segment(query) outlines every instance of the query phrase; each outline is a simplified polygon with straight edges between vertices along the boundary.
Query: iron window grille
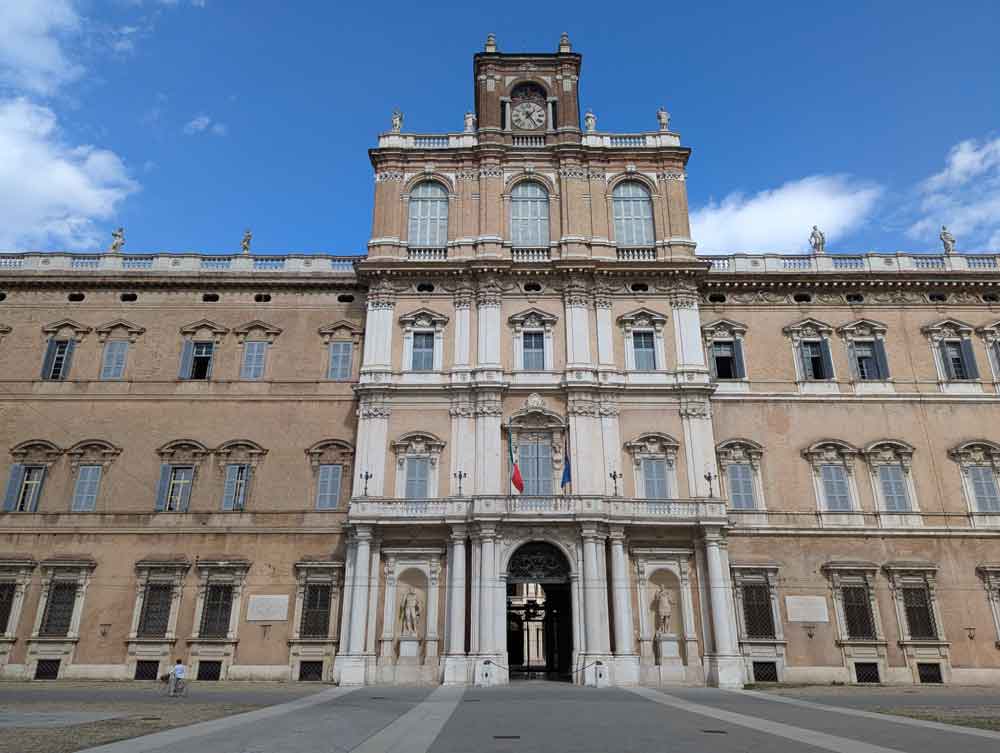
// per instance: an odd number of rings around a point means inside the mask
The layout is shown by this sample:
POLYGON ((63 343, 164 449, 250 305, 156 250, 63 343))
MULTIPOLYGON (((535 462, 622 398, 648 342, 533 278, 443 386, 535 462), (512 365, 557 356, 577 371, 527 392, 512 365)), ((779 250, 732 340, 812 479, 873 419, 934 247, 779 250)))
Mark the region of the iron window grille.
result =
POLYGON ((933 640, 938 638, 929 592, 927 588, 923 586, 917 587, 903 587, 902 592, 904 609, 906 616, 909 636, 913 639, 933 640))
POLYGON ((742 597, 746 636, 752 639, 776 639, 776 634, 769 587, 765 584, 743 584, 742 589, 742 597))
POLYGON ((858 640, 877 640, 874 618, 870 601, 868 588, 864 586, 848 586, 842 588, 842 596, 847 635, 849 639, 858 640))
POLYGON ((173 586, 169 584, 148 584, 145 589, 137 634, 143 638, 161 638, 166 636, 168 627, 173 595, 173 586))
POLYGON ((880 683, 879 664, 870 662, 855 662, 855 675, 857 683, 880 683))
POLYGON ((77 593, 77 582, 56 582, 51 585, 41 625, 39 635, 47 637, 64 637, 69 634, 77 593))
POLYGON ((307 584, 303 600, 302 615, 300 625, 300 638, 328 638, 331 603, 331 586, 327 584, 307 584))
POLYGON ((233 586, 226 584, 213 584, 208 586, 204 598, 202 617, 199 633, 199 637, 213 639, 223 639, 228 637, 233 597, 233 586))

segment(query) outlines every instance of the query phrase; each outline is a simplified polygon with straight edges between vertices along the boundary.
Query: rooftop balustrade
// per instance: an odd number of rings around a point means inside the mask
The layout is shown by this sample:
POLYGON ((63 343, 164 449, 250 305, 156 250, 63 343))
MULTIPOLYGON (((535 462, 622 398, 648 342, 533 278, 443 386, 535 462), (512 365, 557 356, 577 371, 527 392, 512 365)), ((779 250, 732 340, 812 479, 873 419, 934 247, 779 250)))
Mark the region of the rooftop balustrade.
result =
POLYGON ((305 274, 319 273, 353 275, 355 263, 364 257, 359 256, 339 257, 324 255, 300 254, 260 256, 256 255, 231 255, 179 254, 169 253, 136 255, 111 253, 97 254, 79 254, 47 252, 0 253, 0 272, 11 270, 31 272, 131 273, 144 272, 161 274, 206 272, 213 273, 264 273, 283 272, 305 274))
POLYGON ((958 253, 949 255, 896 252, 891 253, 805 255, 801 254, 768 254, 742 253, 727 255, 699 257, 712 262, 711 272, 715 274, 778 273, 851 273, 884 274, 934 271, 949 272, 987 272, 1000 270, 1000 254, 976 254, 958 253))

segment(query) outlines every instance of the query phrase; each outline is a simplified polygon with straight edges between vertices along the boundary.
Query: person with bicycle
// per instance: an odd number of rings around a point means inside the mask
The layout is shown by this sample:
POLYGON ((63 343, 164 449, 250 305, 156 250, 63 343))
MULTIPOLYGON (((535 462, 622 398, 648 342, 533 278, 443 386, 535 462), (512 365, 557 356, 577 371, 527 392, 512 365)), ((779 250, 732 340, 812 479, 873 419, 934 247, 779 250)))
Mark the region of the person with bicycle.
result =
POLYGON ((168 695, 172 697, 183 694, 185 688, 186 668, 182 662, 182 660, 178 658, 175 665, 170 671, 168 679, 169 686, 168 695))

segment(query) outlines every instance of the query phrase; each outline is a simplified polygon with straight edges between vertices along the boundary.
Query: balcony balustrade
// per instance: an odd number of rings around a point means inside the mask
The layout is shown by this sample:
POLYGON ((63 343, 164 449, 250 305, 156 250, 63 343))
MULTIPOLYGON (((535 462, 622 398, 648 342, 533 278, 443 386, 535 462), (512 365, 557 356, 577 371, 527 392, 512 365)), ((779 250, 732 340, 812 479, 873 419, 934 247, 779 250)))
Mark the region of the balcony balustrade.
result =
POLYGON ((425 262, 432 262, 447 261, 447 248, 411 248, 407 248, 407 258, 410 261, 425 262))
POLYGON ((540 263, 549 261, 551 256, 551 250, 547 247, 543 248, 512 248, 512 260, 516 263, 540 263))
POLYGON ((620 261, 656 261, 656 249, 653 247, 643 247, 625 248, 619 247, 617 250, 617 259, 620 261))
POLYGON ((916 272, 987 272, 1000 270, 1000 254, 970 254, 962 253, 950 255, 910 253, 828 254, 819 255, 738 253, 730 255, 708 257, 712 264, 710 272, 714 274, 739 273, 815 273, 904 274, 916 272))

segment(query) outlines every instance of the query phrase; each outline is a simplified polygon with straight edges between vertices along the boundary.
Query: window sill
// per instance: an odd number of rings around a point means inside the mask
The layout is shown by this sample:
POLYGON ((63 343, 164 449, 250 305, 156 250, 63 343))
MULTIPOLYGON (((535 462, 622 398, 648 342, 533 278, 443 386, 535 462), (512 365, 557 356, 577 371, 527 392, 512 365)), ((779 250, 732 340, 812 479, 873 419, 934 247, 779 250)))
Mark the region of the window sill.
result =
POLYGON ((860 395, 867 394, 891 394, 895 393, 895 388, 893 383, 889 381, 871 380, 865 380, 863 381, 858 381, 854 383, 854 389, 855 393, 860 395))
POLYGON ((328 637, 324 638, 316 637, 300 637, 298 638, 292 638, 288 639, 288 645, 295 645, 307 644, 320 645, 330 644, 334 645, 338 643, 337 638, 328 637))
POLYGON ((939 381, 939 388, 942 393, 951 394, 983 394, 983 387, 981 382, 969 380, 971 381, 939 381))
POLYGON ((883 528, 918 528, 924 525, 922 516, 919 511, 898 512, 878 511, 878 516, 879 526, 883 528))
POLYGON ((35 643, 49 643, 53 644, 62 643, 77 643, 79 640, 79 636, 47 636, 35 635, 30 638, 29 641, 35 643))
POLYGON ((193 637, 186 640, 189 645, 195 643, 219 645, 235 644, 239 642, 239 638, 215 638, 193 637))
POLYGON ((1000 512, 991 512, 987 513, 977 512, 970 512, 970 519, 972 527, 977 528, 996 528, 1000 527, 1000 512))
POLYGON ((813 380, 808 381, 798 381, 800 394, 835 394, 840 392, 839 384, 832 380, 813 380))
POLYGON ((841 526, 860 527, 864 527, 864 514, 859 511, 820 511, 820 523, 822 527, 837 527, 841 526))
POLYGON ((788 641, 784 639, 774 638, 753 638, 741 637, 738 641, 742 644, 754 645, 781 646, 787 645, 788 641))
POLYGON ((885 647, 889 644, 887 640, 880 638, 871 639, 863 638, 849 638, 845 639, 836 639, 835 644, 841 647, 885 647))
POLYGON ((166 636, 160 637, 138 636, 128 638, 128 643, 133 644, 150 645, 171 643, 170 644, 176 643, 177 639, 176 637, 170 637, 166 636))
POLYGON ((952 642, 939 638, 911 638, 898 641, 898 645, 903 646, 950 646, 952 642))
POLYGON ((717 387, 717 393, 745 393, 750 392, 750 383, 746 380, 714 380, 717 387))

